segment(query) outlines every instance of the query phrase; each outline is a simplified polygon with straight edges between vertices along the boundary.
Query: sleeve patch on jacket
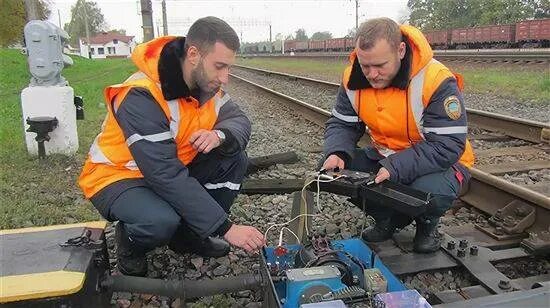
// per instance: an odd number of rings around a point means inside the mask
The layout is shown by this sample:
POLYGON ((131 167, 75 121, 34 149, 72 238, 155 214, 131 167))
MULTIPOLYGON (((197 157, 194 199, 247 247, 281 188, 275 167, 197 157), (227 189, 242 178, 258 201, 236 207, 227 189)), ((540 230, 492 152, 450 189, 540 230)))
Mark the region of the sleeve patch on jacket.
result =
POLYGON ((459 101, 458 97, 453 95, 445 99, 444 103, 444 107, 447 114, 449 118, 453 120, 457 120, 460 118, 462 110, 461 109, 460 101, 459 101))

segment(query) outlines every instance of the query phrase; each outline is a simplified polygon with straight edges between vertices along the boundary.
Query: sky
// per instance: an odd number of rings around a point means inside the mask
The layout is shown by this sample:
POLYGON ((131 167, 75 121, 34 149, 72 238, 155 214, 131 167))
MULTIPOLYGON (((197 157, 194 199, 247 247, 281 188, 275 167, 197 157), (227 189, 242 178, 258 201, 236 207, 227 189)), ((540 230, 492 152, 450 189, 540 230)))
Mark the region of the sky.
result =
MULTIPOLYGON (((252 42, 269 40, 269 25, 271 25, 272 40, 280 33, 285 37, 300 28, 304 28, 308 37, 318 31, 330 31, 334 37, 342 37, 355 27, 355 0, 279 0, 262 1, 258 0, 205 0, 201 1, 183 0, 166 0, 168 27, 168 35, 185 35, 192 22, 199 18, 206 16, 214 16, 224 19, 234 28, 244 42, 252 42)), ((138 42, 142 41, 141 17, 139 0, 95 0, 104 16, 109 29, 125 29, 127 34, 135 36, 138 42)), ((405 14, 407 0, 359 0, 359 22, 376 17, 388 17, 398 21, 399 17, 405 14)), ((62 25, 70 21, 70 10, 77 0, 50 0, 51 15, 49 21, 59 26, 59 19, 62 25)), ((153 11, 153 22, 155 26, 155 37, 158 32, 163 33, 161 0, 151 0, 153 11)))

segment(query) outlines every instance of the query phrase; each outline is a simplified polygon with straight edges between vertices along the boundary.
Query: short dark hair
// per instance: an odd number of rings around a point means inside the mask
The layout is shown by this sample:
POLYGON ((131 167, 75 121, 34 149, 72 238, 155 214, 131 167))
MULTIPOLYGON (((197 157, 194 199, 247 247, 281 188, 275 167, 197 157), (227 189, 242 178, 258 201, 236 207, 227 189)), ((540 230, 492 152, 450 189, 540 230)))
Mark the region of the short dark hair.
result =
POLYGON ((402 39, 402 35, 398 24, 389 18, 382 17, 380 18, 371 19, 361 24, 356 35, 356 43, 359 43, 359 48, 366 50, 372 48, 379 39, 384 39, 393 47, 397 49, 402 39))
POLYGON ((185 50, 187 51, 190 46, 196 46, 201 52, 208 51, 217 42, 221 42, 227 47, 235 52, 239 50, 240 46, 238 35, 232 27, 224 21, 216 17, 208 16, 209 17, 200 18, 192 24, 188 32, 185 43, 185 50))

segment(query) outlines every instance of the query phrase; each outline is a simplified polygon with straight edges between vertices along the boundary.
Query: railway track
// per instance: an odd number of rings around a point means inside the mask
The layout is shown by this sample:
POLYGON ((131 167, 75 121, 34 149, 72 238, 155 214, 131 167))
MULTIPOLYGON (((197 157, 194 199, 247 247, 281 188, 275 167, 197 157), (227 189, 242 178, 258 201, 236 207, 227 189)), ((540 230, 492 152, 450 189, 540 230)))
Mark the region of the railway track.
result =
MULTIPOLYGON (((487 216, 474 206, 464 206, 466 201, 462 201, 442 218, 442 231, 455 241, 457 249, 469 254, 472 246, 479 246, 483 256, 472 263, 466 260, 474 260, 466 255, 465 261, 453 253, 449 254, 443 249, 431 255, 418 255, 410 253, 412 245, 411 241, 415 228, 410 226, 394 236, 393 240, 371 245, 385 264, 411 288, 417 289, 433 303, 446 303, 506 292, 498 287, 501 280, 504 287, 510 282, 512 289, 529 290, 535 281, 549 281, 548 262, 543 258, 534 258, 520 247, 521 238, 495 238, 477 228, 487 224, 487 216), (509 275, 510 271, 522 276, 509 275)), ((296 204, 288 201, 298 199, 290 195, 274 196, 269 194, 289 193, 300 189, 304 182, 302 177, 313 170, 319 158, 319 148, 322 143, 322 128, 329 114, 326 110, 305 102, 284 91, 274 91, 263 85, 257 85, 259 78, 251 78, 254 82, 233 76, 229 90, 235 99, 241 102, 247 112, 262 113, 254 119, 255 127, 251 147, 253 157, 260 147, 260 154, 281 150, 296 149, 302 159, 299 164, 277 166, 250 176, 251 180, 259 182, 265 181, 291 186, 286 191, 272 192, 265 190, 257 195, 250 195, 247 185, 249 180, 243 184, 243 194, 247 194, 247 203, 264 205, 266 200, 273 200, 273 204, 259 211, 267 211, 275 206, 273 213, 261 223, 287 221, 288 210, 296 208, 296 204), (282 209, 280 200, 285 200, 282 209)), ((358 209, 346 202, 344 198, 331 194, 322 193, 320 197, 322 208, 321 217, 313 219, 312 225, 335 239, 360 235, 364 217, 358 209)), ((537 211, 538 226, 532 225, 529 231, 548 227, 546 210, 530 202, 528 205, 537 211)), ((506 204, 499 204, 504 198, 491 196, 489 191, 483 203, 498 204, 499 209, 506 204)), ((479 197, 479 192, 470 191, 466 195, 479 197)), ((514 200, 525 200, 513 194, 514 200)), ((245 211, 254 211, 250 205, 245 211)), ((270 241, 278 240, 268 235, 270 241)), ((252 212, 247 216, 259 215, 252 212)))
MULTIPOLYGON (((540 50, 499 50, 495 51, 487 50, 434 50, 434 57, 439 60, 446 61, 479 62, 489 63, 493 62, 512 63, 546 63, 550 62, 550 52, 547 48, 540 50)), ((240 55, 243 57, 273 57, 296 58, 322 58, 347 59, 350 52, 297 52, 292 55, 288 54, 260 54, 240 55)))
MULTIPOLYGON (((482 285, 487 284, 494 289, 499 287, 490 281, 504 281, 524 290, 530 289, 533 283, 550 280, 548 261, 529 257, 518 248, 518 240, 498 241, 487 236, 480 238, 481 231, 473 232, 471 223, 487 220, 475 207, 463 207, 449 212, 442 221, 446 233, 479 245, 480 262, 485 270, 472 275, 458 261, 441 251, 433 255, 419 256, 409 253, 406 242, 390 247, 377 246, 378 255, 410 288, 419 290, 422 294, 435 294, 428 299, 446 303, 503 292, 504 290, 489 291, 482 285), (507 278, 496 272, 495 268, 506 274, 507 278), (483 247, 493 247, 493 253, 483 247), (487 263, 488 258, 495 264, 487 263)), ((233 98, 249 116, 254 126, 250 144, 247 150, 251 157, 295 150, 301 162, 288 165, 277 165, 250 175, 249 180, 278 180, 285 185, 294 182, 302 188, 304 175, 314 170, 319 158, 322 141, 323 126, 328 113, 322 108, 309 105, 301 105, 304 109, 299 113, 297 107, 282 94, 275 95, 237 78, 233 78, 226 88, 233 98)), ((193 255, 179 255, 162 246, 148 255, 149 277, 164 279, 204 279, 248 272, 258 264, 257 256, 251 256, 240 250, 232 250, 226 258, 204 258, 193 255)), ((246 181, 242 191, 231 208, 231 219, 236 223, 258 226, 263 232, 272 224, 286 222, 293 206, 293 196, 285 192, 250 194, 246 191, 246 181)), ((345 197, 321 192, 322 215, 313 218, 313 229, 326 233, 332 239, 342 239, 359 236, 363 227, 371 224, 361 210, 347 202, 345 197)), ((199 304, 217 307, 260 307, 263 296, 257 292, 246 291, 223 298, 202 298, 199 304)), ((170 306, 171 298, 122 293, 114 296, 113 300, 118 306, 133 307, 154 303, 158 306, 170 306)), ((107 238, 110 254, 114 255, 114 231, 108 227, 107 238)), ((269 232, 267 236, 270 244, 278 243, 277 232, 269 232)), ((172 307, 180 307, 180 299, 172 301, 172 307)), ((117 262, 112 258, 113 265, 117 262)))
MULTIPOLYGON (((471 127, 470 132, 470 138, 474 146, 479 150, 478 154, 480 165, 479 169, 488 173, 496 175, 504 175, 514 173, 527 173, 534 170, 550 169, 550 149, 548 145, 550 138, 550 125, 543 123, 467 108, 469 122, 471 127)), ((331 110, 335 97, 336 90, 339 85, 335 83, 299 76, 247 67, 238 66, 242 69, 265 76, 263 80, 275 77, 281 82, 274 85, 279 91, 298 98, 303 101, 315 101, 315 106, 327 111, 331 110), (291 90, 292 86, 299 90, 291 90)), ((533 185, 528 185, 530 189, 550 195, 546 183, 537 183, 533 185)))
MULTIPOLYGON (((479 152, 485 161, 492 161, 496 157, 503 157, 517 153, 523 154, 532 153, 539 153, 543 159, 535 159, 534 161, 504 162, 482 165, 471 170, 472 176, 469 190, 460 197, 461 201, 490 215, 500 213, 505 206, 513 204, 523 204, 537 213, 533 224, 525 230, 538 236, 541 231, 544 236, 548 231, 550 215, 550 198, 544 194, 547 181, 535 187, 523 186, 513 183, 498 175, 514 172, 529 172, 535 170, 550 168, 548 143, 550 134, 550 126, 546 124, 497 115, 475 109, 467 109, 470 123, 477 127, 470 136, 473 143, 480 142, 493 142, 497 143, 515 140, 521 146, 508 146, 504 148, 497 148, 489 146, 479 152)), ((293 109, 309 120, 319 125, 323 125, 330 115, 327 106, 318 101, 314 105, 300 98, 291 96, 287 91, 277 91, 258 83, 259 78, 253 79, 257 82, 231 74, 234 78, 248 83, 282 99, 293 109)), ((270 76, 277 76, 290 80, 299 87, 304 86, 300 82, 312 83, 318 89, 315 94, 322 92, 321 88, 330 88, 334 93, 339 84, 293 75, 239 66, 239 68, 270 76)), ((498 235, 492 234, 494 239, 503 238, 498 235)), ((518 238, 509 242, 519 243, 518 238)), ((311 92, 315 89, 306 89, 311 92)), ((285 84, 281 88, 289 86, 285 84)))

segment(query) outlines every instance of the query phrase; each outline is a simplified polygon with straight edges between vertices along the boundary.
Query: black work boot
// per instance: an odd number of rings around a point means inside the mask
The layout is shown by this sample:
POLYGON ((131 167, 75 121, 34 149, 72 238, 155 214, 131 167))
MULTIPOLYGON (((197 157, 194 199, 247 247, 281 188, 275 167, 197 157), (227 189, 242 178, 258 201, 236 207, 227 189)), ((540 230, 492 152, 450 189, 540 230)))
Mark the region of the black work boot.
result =
POLYGON ((440 247, 441 243, 441 237, 437 229, 439 218, 432 218, 428 219, 424 218, 416 219, 416 233, 414 238, 414 242, 413 251, 420 253, 429 253, 437 251, 440 247))
POLYGON ((122 223, 118 222, 115 228, 115 237, 117 245, 117 265, 120 272, 125 275, 145 277, 147 271, 147 265, 145 251, 135 248, 130 239, 122 223))
POLYGON ((377 220, 374 226, 367 229, 361 234, 362 239, 367 242, 379 242, 387 240, 391 238, 396 228, 392 227, 389 222, 389 218, 385 220, 377 220))
POLYGON ((180 254, 187 253, 194 253, 204 257, 221 257, 227 255, 230 250, 230 245, 225 240, 214 237, 207 237, 206 239, 202 240, 191 230, 187 226, 182 224, 177 230, 168 246, 172 250, 180 254))
POLYGON ((393 214, 390 219, 377 219, 375 226, 368 229, 363 232, 361 236, 364 241, 369 242, 379 242, 387 240, 391 238, 393 234, 398 229, 404 228, 412 222, 412 218, 408 216, 401 214, 393 214))

